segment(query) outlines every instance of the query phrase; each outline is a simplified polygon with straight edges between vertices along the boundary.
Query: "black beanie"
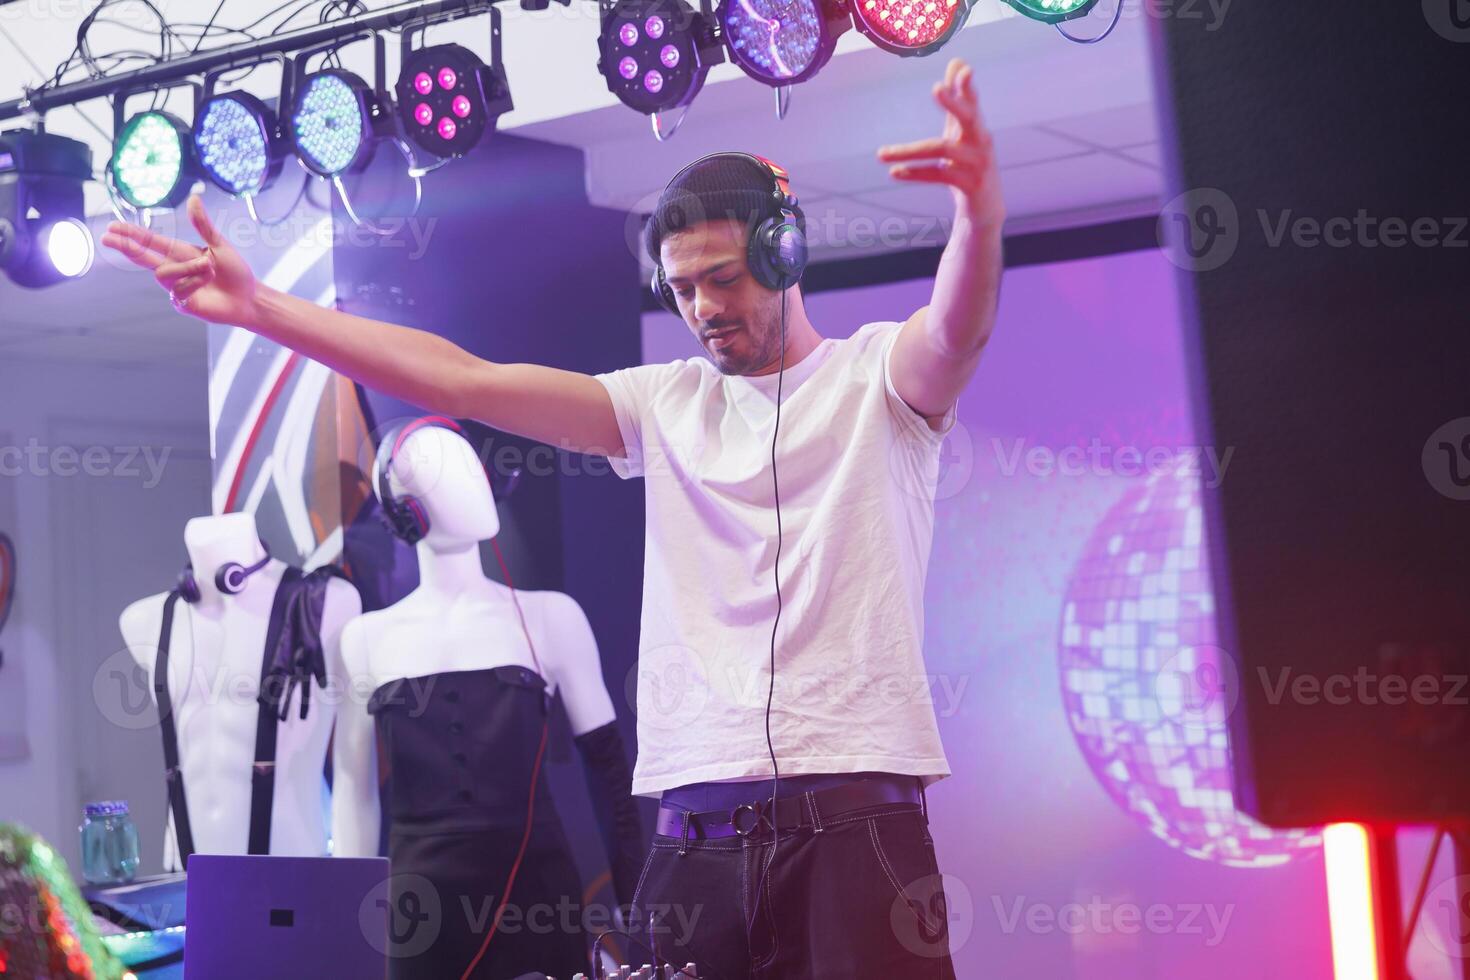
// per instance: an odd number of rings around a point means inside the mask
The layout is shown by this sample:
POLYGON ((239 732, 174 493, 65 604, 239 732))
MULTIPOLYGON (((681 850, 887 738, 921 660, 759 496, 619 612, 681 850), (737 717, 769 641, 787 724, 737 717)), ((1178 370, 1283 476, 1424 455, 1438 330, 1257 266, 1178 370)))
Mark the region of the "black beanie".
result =
MULTIPOLYGON (((709 157, 684 170, 664 190, 642 232, 645 250, 655 265, 661 264, 660 246, 663 237, 692 227, 706 221, 733 218, 741 222, 749 232, 764 219, 778 214, 773 192, 774 179, 769 170, 753 158, 735 152, 709 157)), ((805 231, 804 218, 798 207, 796 214, 798 227, 805 231)))

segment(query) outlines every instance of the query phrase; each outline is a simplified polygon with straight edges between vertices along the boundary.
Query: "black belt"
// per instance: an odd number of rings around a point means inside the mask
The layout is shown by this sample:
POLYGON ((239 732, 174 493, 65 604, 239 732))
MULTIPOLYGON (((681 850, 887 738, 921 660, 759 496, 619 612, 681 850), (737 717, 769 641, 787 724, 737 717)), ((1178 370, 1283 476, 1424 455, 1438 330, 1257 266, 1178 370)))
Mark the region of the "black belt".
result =
POLYGON ((834 818, 854 810, 896 804, 910 804, 925 810, 919 780, 916 776, 913 782, 896 785, 887 780, 856 781, 829 788, 781 798, 773 807, 771 798, 741 804, 730 810, 716 810, 697 813, 666 804, 660 806, 655 829, 657 834, 691 840, 749 836, 759 829, 771 830, 774 825, 784 830, 810 828, 818 834, 834 818))

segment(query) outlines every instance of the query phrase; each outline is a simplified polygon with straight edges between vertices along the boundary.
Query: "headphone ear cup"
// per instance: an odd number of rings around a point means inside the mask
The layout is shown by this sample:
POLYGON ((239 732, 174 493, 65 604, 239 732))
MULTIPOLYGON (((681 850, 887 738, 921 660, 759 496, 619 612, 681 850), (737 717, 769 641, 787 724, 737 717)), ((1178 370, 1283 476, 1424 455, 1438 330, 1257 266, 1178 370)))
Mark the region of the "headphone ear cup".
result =
POLYGON ((779 218, 769 218, 760 224, 750 238, 748 249, 748 264, 755 278, 769 290, 785 290, 800 281, 808 260, 808 248, 804 233, 795 221, 784 215, 779 218))
POLYGON ((664 272, 661 266, 656 266, 651 281, 652 290, 662 306, 674 315, 682 317, 677 304, 677 299, 665 278, 664 272))
POLYGON ((187 603, 196 603, 202 598, 191 564, 187 564, 177 579, 175 589, 187 603))
POLYGON ((390 532, 408 544, 412 545, 423 539, 427 534, 429 527, 428 517, 420 502, 413 496, 398 498, 387 498, 382 501, 382 517, 390 532))
POLYGON ((245 577, 245 567, 237 562, 227 562, 216 571, 215 584, 218 590, 223 594, 237 594, 241 591, 245 577))

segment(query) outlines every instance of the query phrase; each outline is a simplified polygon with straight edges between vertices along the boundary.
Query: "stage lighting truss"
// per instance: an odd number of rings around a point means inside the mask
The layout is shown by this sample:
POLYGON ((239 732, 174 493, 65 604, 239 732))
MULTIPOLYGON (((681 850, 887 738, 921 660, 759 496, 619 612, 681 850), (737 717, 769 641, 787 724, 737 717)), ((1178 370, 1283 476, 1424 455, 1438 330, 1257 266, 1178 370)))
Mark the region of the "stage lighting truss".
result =
POLYGON ((1097 5, 1098 0, 1004 0, 1008 4, 1026 17, 1046 23, 1054 24, 1085 16, 1097 5))
POLYGON ((963 26, 969 14, 972 0, 850 0, 855 25, 879 48, 901 56, 928 56, 943 47, 963 26))
POLYGON ((711 66, 724 60, 725 52, 707 0, 696 10, 684 0, 600 0, 601 20, 598 67, 612 93, 626 106, 651 116, 655 136, 661 140, 672 136, 685 116, 681 115, 673 128, 665 132, 658 114, 679 107, 685 111, 702 87, 711 66))
MULTIPOLYGON (((118 200, 141 215, 145 223, 149 211, 176 207, 186 199, 199 174, 192 135, 188 125, 171 113, 152 108, 126 116, 126 103, 131 96, 140 94, 157 95, 155 90, 142 91, 119 91, 114 98, 113 109, 114 139, 112 155, 106 167, 106 184, 115 214, 122 215, 118 200)), ((193 82, 181 82, 173 86, 193 89, 195 106, 199 101, 199 85, 193 82)))
MULTIPOLYGON (((254 95, 243 91, 215 92, 222 70, 206 74, 200 103, 196 108, 192 136, 200 170, 207 179, 232 197, 244 200, 253 219, 260 220, 255 207, 255 198, 273 184, 281 172, 290 144, 277 113, 254 95)), ((287 58, 276 56, 283 75, 277 106, 291 106, 292 65, 287 58)))
POLYGON ((717 14, 720 31, 730 59, 750 77, 769 86, 786 86, 806 81, 815 75, 832 56, 838 37, 853 24, 848 12, 837 0, 723 0, 717 14))
POLYGON ((38 288, 81 276, 89 269, 95 256, 95 244, 84 217, 83 183, 92 178, 91 152, 85 143, 49 133, 18 130, 0 134, 0 267, 18 286, 38 288))
POLYGON ((492 7, 490 41, 491 64, 486 65, 475 53, 457 43, 413 47, 425 25, 404 29, 401 35, 401 69, 396 89, 399 124, 412 143, 440 160, 465 156, 487 133, 494 131, 498 117, 514 107, 501 56, 501 22, 499 10, 492 7))

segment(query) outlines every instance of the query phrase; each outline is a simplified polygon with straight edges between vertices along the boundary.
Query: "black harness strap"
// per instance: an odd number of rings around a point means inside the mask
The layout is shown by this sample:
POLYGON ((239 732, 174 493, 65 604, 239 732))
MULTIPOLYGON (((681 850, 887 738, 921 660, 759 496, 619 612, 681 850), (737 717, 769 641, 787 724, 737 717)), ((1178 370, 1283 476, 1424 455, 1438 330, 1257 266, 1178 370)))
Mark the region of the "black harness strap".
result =
MULTIPOLYGON (((175 590, 166 597, 153 681, 155 699, 159 712, 169 801, 180 857, 186 869, 188 860, 195 850, 179 754, 177 730, 168 684, 169 654, 174 611, 181 594, 175 590)), ((260 697, 257 720, 255 749, 251 778, 251 802, 247 854, 269 854, 274 788, 278 716, 268 699, 260 697)), ((276 590, 269 620, 260 683, 266 685, 271 659, 269 654, 275 647, 284 622, 290 596, 302 578, 300 568, 288 566, 276 590)))
POLYGON ((248 844, 248 854, 269 854, 271 830, 277 748, 277 730, 279 719, 272 699, 265 696, 265 686, 273 682, 270 673, 272 658, 283 625, 291 594, 303 577, 302 569, 288 566, 275 594, 266 637, 260 679, 261 693, 257 720, 248 844))
POLYGON ((175 607, 181 596, 178 591, 170 591, 165 601, 160 638, 158 643, 153 682, 155 701, 158 707, 162 734, 166 781, 170 809, 173 817, 176 841, 181 861, 187 869, 188 858, 195 852, 178 750, 178 741, 168 682, 169 657, 172 625, 175 607))

